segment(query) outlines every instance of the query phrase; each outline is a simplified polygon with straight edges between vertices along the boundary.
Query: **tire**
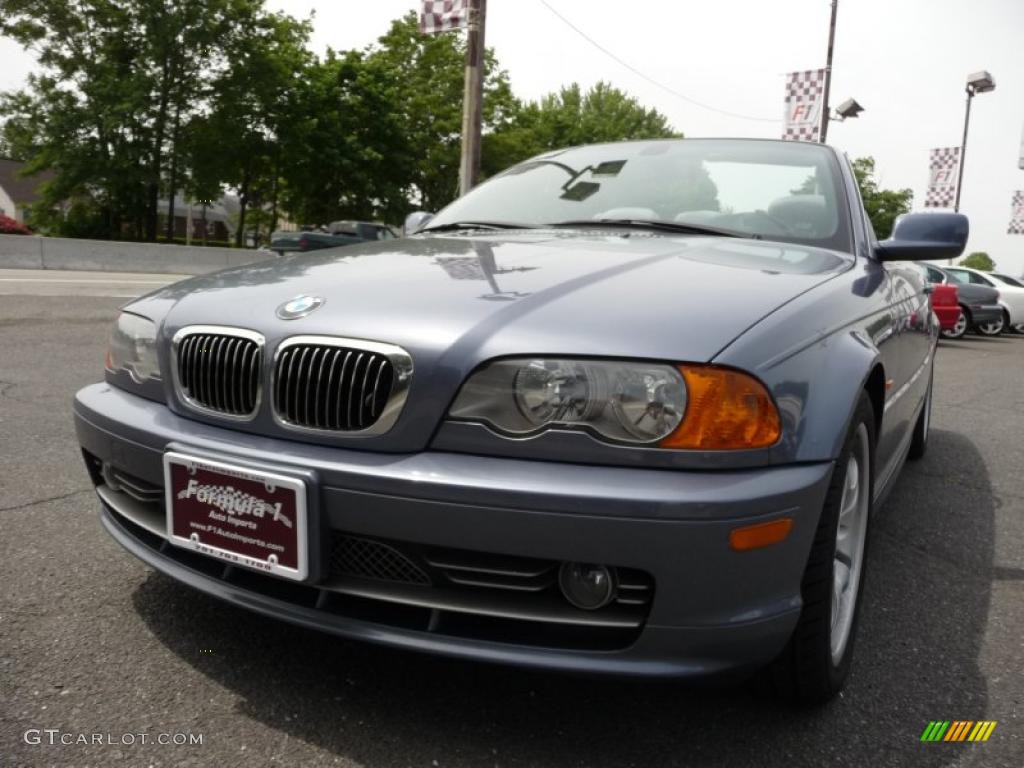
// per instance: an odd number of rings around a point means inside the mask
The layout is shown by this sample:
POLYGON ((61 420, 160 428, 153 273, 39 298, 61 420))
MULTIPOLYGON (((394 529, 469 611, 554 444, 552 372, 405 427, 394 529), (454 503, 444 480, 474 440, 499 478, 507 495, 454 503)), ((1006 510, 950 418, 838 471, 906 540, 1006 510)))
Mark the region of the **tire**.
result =
POLYGON ((994 337, 1000 335, 1006 326, 1004 317, 1000 317, 998 321, 984 324, 979 324, 975 326, 975 330, 981 335, 989 337, 994 337))
POLYGON ((928 386, 923 407, 915 426, 910 447, 908 453, 908 459, 916 461, 922 458, 926 453, 930 428, 934 374, 934 360, 930 371, 928 386))
POLYGON ((875 412, 866 392, 862 392, 830 482, 801 585, 803 605, 796 627, 784 650, 766 672, 776 695, 789 702, 804 705, 822 704, 837 695, 848 677, 853 656, 867 552, 867 529, 871 513, 874 484, 875 412), (847 494, 851 473, 856 479, 856 521, 840 508, 851 504, 847 494), (845 573, 837 565, 847 548, 856 553, 845 573), (846 590, 853 589, 845 603, 835 591, 846 575, 846 590), (842 551, 839 536, 845 531, 842 551), (840 526, 841 517, 848 522, 840 526))
POLYGON ((948 339, 958 339, 962 338, 971 326, 971 318, 969 310, 961 306, 959 317, 956 326, 950 330, 941 330, 942 337, 948 339))

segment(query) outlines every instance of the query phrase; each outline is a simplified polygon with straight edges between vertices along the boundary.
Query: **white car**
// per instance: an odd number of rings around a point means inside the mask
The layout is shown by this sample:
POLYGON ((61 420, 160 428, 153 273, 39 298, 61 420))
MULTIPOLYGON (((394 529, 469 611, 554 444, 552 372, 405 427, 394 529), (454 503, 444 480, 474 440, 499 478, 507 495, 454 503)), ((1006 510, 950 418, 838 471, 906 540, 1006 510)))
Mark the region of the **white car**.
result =
POLYGON ((978 329, 986 335, 997 335, 1005 329, 1014 328, 1024 325, 1024 287, 1019 287, 997 279, 990 273, 961 266, 944 267, 945 271, 957 282, 965 284, 976 284, 996 288, 999 292, 999 302, 1004 310, 1004 319, 998 323, 991 323, 978 329))
MULTIPOLYGON (((1021 279, 1012 277, 1003 273, 993 272, 988 274, 1007 286, 1015 288, 1024 289, 1024 283, 1021 279)), ((1014 322, 1012 325, 1013 329, 1019 333, 1024 333, 1024 321, 1020 322, 1014 322)), ((1001 291, 1004 286, 1000 286, 1001 291)))

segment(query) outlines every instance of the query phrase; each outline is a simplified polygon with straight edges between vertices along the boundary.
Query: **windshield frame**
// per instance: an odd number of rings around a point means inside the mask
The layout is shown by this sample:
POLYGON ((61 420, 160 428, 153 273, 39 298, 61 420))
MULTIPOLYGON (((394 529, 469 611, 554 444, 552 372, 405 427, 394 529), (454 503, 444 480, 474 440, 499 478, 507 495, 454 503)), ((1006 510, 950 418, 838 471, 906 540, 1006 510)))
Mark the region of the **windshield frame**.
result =
MULTIPOLYGON (((464 206, 475 194, 504 179, 521 174, 524 170, 537 165, 565 165, 562 160, 571 161, 573 153, 607 148, 610 153, 620 147, 635 147, 629 158, 638 156, 648 148, 663 144, 707 145, 709 157, 713 163, 717 152, 726 152, 730 144, 736 146, 737 160, 720 158, 719 162, 743 163, 742 155, 748 151, 756 158, 758 144, 767 153, 772 145, 784 145, 784 152, 817 152, 820 156, 808 160, 808 166, 816 165, 826 170, 832 187, 828 196, 835 207, 836 229, 830 236, 817 238, 771 232, 754 232, 714 225, 709 221, 709 227, 742 238, 772 242, 788 243, 806 247, 817 247, 849 254, 856 254, 857 218, 851 200, 851 193, 841 160, 836 151, 826 145, 765 139, 684 139, 678 138, 642 140, 584 145, 546 152, 518 163, 485 181, 441 210, 420 232, 429 235, 431 230, 446 227, 459 220, 484 221, 490 218, 464 206)), ((551 221, 529 221, 523 228, 551 228, 570 229, 554 216, 551 221)), ((527 220, 529 216, 516 216, 516 211, 509 209, 501 219, 527 220)), ((666 226, 665 236, 693 237, 700 234, 681 232, 670 232, 666 226)), ((655 219, 651 223, 677 224, 686 222, 655 219)), ((741 214, 766 213, 762 208, 741 214)), ((594 228, 600 228, 601 220, 594 218, 594 228)), ((757 165, 757 160, 751 160, 750 165, 757 165)), ((644 226, 638 222, 637 229, 644 226)))

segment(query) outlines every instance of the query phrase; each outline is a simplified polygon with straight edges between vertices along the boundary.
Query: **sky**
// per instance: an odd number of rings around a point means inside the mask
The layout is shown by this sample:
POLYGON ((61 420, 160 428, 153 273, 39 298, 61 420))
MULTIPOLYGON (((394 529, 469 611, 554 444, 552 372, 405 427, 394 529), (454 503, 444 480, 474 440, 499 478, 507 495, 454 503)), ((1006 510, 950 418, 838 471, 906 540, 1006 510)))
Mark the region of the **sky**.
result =
MULTIPOLYGON (((832 104, 854 97, 866 109, 858 119, 830 124, 828 141, 854 157, 870 155, 876 159, 879 183, 887 188, 913 188, 915 210, 923 208, 930 148, 959 145, 963 128, 966 75, 985 68, 998 82, 995 92, 978 95, 973 102, 961 206, 972 222, 968 251, 988 251, 999 268, 1016 275, 1024 274, 1024 236, 1006 235, 1012 191, 1024 188, 1024 170, 1018 168, 1024 125, 1024 0, 840 0, 833 66, 832 104)), ((631 0, 630 4, 605 0, 546 0, 547 4, 620 59, 669 90, 658 87, 606 55, 559 19, 541 0, 488 0, 487 37, 519 98, 534 99, 574 81, 586 87, 604 79, 665 114, 675 128, 690 137, 779 137, 785 72, 823 67, 825 63, 830 0, 631 0), (681 96, 729 112, 763 119, 749 120, 701 108, 681 96)), ((361 48, 374 42, 395 18, 418 7, 417 0, 375 0, 368 2, 325 0, 268 0, 268 7, 303 18, 315 13, 313 43, 315 50, 361 48)), ((0 89, 18 88, 35 65, 32 56, 0 37, 0 89)))

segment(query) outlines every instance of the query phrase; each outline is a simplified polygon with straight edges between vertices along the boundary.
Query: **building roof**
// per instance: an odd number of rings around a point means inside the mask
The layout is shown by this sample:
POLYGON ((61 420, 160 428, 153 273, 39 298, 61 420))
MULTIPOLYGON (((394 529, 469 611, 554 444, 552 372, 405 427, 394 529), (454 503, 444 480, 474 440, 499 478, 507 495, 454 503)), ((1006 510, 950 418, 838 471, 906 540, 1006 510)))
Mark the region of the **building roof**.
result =
POLYGON ((21 176, 26 164, 12 159, 0 157, 0 185, 16 205, 30 205, 38 201, 40 196, 39 189, 42 184, 53 179, 56 174, 52 171, 47 170, 31 176, 21 176))

